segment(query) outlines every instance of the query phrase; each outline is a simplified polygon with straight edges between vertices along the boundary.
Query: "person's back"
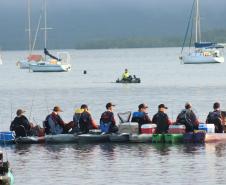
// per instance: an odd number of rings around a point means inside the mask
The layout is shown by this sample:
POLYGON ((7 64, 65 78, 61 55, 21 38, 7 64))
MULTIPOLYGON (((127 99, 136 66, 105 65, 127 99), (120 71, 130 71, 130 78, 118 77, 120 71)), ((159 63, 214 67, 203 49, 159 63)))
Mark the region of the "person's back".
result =
POLYGON ((15 131, 16 133, 16 137, 20 137, 21 136, 23 137, 29 135, 29 132, 31 128, 30 124, 27 118, 22 114, 26 111, 21 110, 23 109, 18 109, 16 113, 17 115, 11 123, 10 128, 11 131, 15 131))
POLYGON ((84 113, 81 113, 79 120, 79 131, 81 131, 83 133, 88 133, 89 131, 92 127, 92 119, 90 113, 86 111, 82 112, 84 113))
POLYGON ((198 125, 199 123, 197 118, 195 114, 192 110, 191 108, 191 104, 190 103, 186 103, 185 105, 185 109, 182 110, 177 117, 176 123, 178 124, 182 124, 185 125, 186 129, 186 132, 192 132, 196 129, 198 129, 198 125))
POLYGON ((171 123, 169 119, 167 114, 163 111, 165 111, 165 109, 169 109, 163 104, 160 104, 158 108, 159 109, 158 113, 156 113, 153 117, 152 122, 156 124, 157 125, 156 132, 157 133, 161 134, 162 133, 167 133, 169 128, 169 126, 171 123))
POLYGON ((55 106, 52 113, 48 116, 47 117, 47 121, 50 129, 49 130, 49 134, 55 135, 58 134, 63 134, 64 132, 65 124, 63 120, 61 118, 59 114, 61 112, 62 112, 61 108, 57 106, 55 106))
POLYGON ((110 133, 114 133, 118 131, 118 127, 116 126, 116 122, 114 117, 113 108, 115 105, 110 102, 106 104, 106 107, 107 111, 106 111, 101 114, 100 123, 100 127, 102 131, 103 132, 110 133))
POLYGON ((132 117, 131 122, 138 122, 139 128, 139 133, 141 133, 141 127, 144 123, 145 124, 151 123, 151 119, 149 117, 147 111, 146 113, 148 106, 145 104, 140 104, 138 107, 138 111, 133 113, 132 117))
POLYGON ((208 123, 212 124, 210 123, 214 124, 215 128, 215 133, 223 133, 224 130, 222 120, 222 116, 220 108, 220 104, 217 102, 213 105, 214 110, 213 112, 209 112, 209 113, 206 120, 207 125, 208 123))

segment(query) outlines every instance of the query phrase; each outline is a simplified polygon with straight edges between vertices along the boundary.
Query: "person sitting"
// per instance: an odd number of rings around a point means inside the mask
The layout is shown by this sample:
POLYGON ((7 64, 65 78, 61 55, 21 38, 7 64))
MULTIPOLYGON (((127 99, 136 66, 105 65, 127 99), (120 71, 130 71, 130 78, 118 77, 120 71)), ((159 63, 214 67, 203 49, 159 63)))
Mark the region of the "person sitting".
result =
POLYGON ((213 112, 209 112, 208 117, 207 115, 206 123, 209 124, 214 124, 215 128, 215 133, 223 133, 224 130, 223 125, 222 116, 220 108, 220 103, 216 102, 213 105, 214 112, 213 110, 213 112))
POLYGON ((16 135, 16 137, 27 137, 25 136, 30 135, 30 133, 32 125, 24 114, 25 112, 24 110, 20 109, 19 108, 16 112, 16 116, 17 115, 11 123, 10 127, 10 131, 15 131, 16 135))
POLYGON ((80 115, 78 123, 79 132, 80 132, 84 133, 82 134, 89 133, 89 130, 92 129, 96 129, 99 127, 96 124, 96 123, 92 117, 90 112, 88 110, 88 106, 86 104, 82 104, 84 105, 81 105, 81 110, 83 110, 80 115))
POLYGON ((103 113, 102 114, 100 120, 100 127, 102 132, 107 133, 114 133, 118 132, 118 127, 116 126, 116 122, 114 117, 113 108, 114 107, 116 106, 110 102, 106 104, 106 109, 108 110, 103 113))
POLYGON ((166 109, 168 109, 164 104, 160 104, 158 107, 158 113, 156 113, 153 117, 152 122, 156 124, 157 125, 156 132, 156 133, 160 134, 164 133, 168 133, 169 126, 171 123, 171 121, 169 119, 167 114, 165 113, 166 109))
POLYGON ((182 110, 177 117, 176 122, 176 124, 180 124, 185 125, 186 129, 186 132, 193 132, 193 131, 198 129, 199 122, 195 114, 192 109, 192 104, 188 102, 185 105, 185 109, 182 110))
POLYGON ((122 76, 122 80, 131 80, 132 78, 129 73, 127 68, 126 70, 125 68, 125 70, 122 76))
POLYGON ((46 134, 50 134, 54 135, 59 134, 63 134, 68 133, 69 130, 74 127, 74 123, 72 122, 68 123, 68 124, 63 121, 59 114, 61 112, 63 112, 59 106, 55 106, 52 113, 46 117, 46 121, 43 123, 46 125, 44 125, 46 132, 46 134))
POLYGON ((149 117, 147 112, 148 106, 145 104, 143 103, 138 106, 138 111, 133 113, 131 122, 138 122, 139 128, 139 134, 141 134, 141 126, 144 124, 152 123, 151 119, 149 117))

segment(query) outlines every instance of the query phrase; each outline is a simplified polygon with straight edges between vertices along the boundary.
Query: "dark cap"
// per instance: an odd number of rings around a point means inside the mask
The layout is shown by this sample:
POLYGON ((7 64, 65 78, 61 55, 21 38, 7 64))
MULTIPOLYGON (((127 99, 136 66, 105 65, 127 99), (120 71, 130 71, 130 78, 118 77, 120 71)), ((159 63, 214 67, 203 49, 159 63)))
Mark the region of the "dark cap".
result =
POLYGON ((21 109, 18 109, 16 112, 17 116, 19 116, 24 113, 27 112, 21 109))
POLYGON ((53 109, 53 111, 58 112, 63 112, 61 108, 59 106, 55 106, 53 109))
POLYGON ((168 109, 168 107, 167 107, 163 104, 161 104, 157 107, 160 109, 161 108, 168 109))
POLYGON ((143 103, 139 105, 138 108, 139 110, 143 108, 147 108, 149 107, 145 104, 143 103))
POLYGON ((88 106, 86 104, 82 104, 81 107, 81 109, 88 109, 88 106))
POLYGON ((115 106, 112 102, 110 102, 106 104, 106 109, 111 108, 109 107, 115 106))
POLYGON ((219 102, 215 102, 213 105, 213 108, 216 109, 220 108, 220 103, 219 102))
POLYGON ((192 104, 190 102, 186 102, 185 107, 185 109, 188 109, 192 107, 192 104))

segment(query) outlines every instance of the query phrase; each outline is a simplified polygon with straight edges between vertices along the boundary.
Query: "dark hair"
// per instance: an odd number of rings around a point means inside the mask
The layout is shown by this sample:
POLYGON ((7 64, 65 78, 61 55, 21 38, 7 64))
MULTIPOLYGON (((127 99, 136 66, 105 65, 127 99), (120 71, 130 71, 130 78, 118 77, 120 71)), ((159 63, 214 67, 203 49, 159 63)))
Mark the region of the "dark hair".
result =
POLYGON ((219 102, 215 102, 213 105, 213 108, 216 109, 220 108, 220 103, 219 102))
POLYGON ((86 104, 82 104, 81 107, 81 109, 88 109, 88 106, 86 104))
POLYGON ((143 108, 147 108, 149 107, 145 104, 143 103, 139 105, 138 108, 140 110, 143 108))
POLYGON ((113 106, 116 106, 112 103, 110 102, 106 104, 106 109, 108 109, 113 106))

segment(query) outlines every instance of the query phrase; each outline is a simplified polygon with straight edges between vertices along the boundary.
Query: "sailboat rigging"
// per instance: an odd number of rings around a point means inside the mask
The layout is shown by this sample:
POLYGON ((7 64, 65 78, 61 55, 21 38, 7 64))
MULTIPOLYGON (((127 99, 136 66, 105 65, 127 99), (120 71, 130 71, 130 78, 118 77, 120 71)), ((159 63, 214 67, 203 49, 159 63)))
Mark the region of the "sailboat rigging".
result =
POLYGON ((213 42, 203 42, 201 38, 201 34, 200 15, 199 4, 199 0, 194 0, 187 28, 181 51, 181 55, 180 57, 181 61, 185 64, 197 64, 218 63, 223 63, 224 61, 223 49, 224 47, 223 46, 213 42), (186 40, 187 36, 188 38, 189 29, 191 32, 190 31, 189 49, 189 53, 187 54, 183 54, 186 40), (195 27, 195 35, 194 50, 191 51, 191 46, 193 35, 193 24, 195 27), (194 23, 192 19, 193 19, 194 17, 195 23, 194 23))

